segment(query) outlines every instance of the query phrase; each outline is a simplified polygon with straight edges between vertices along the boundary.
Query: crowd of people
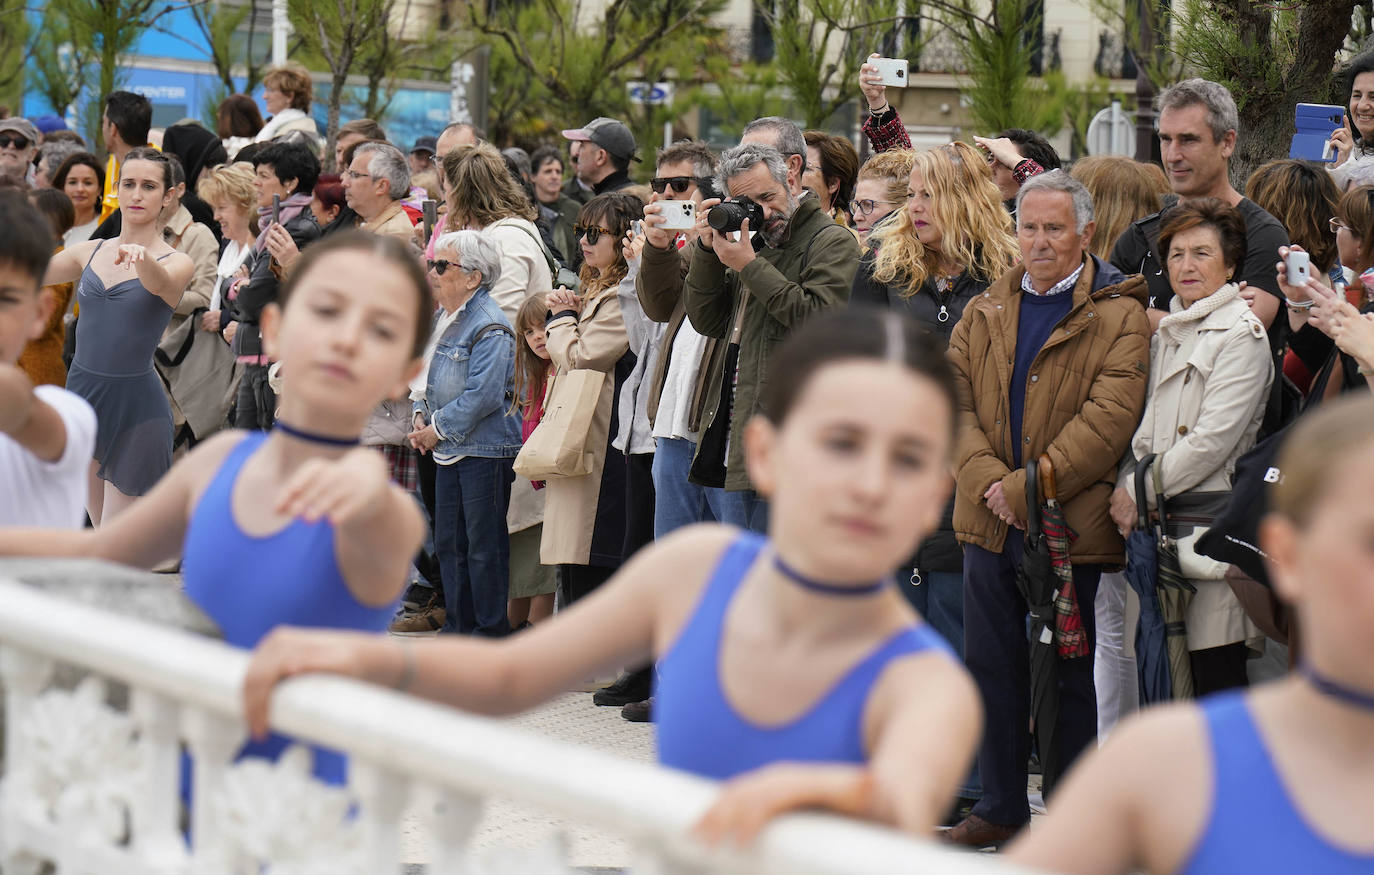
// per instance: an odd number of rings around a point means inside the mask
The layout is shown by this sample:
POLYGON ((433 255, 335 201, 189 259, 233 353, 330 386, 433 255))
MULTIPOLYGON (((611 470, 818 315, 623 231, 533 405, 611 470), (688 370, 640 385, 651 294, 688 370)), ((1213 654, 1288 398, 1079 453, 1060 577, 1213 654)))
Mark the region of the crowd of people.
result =
MULTIPOLYGON (((1374 55, 1349 68, 1349 115, 1331 167, 1275 159, 1235 189, 1229 169, 1239 126, 1234 96, 1213 81, 1186 79, 1159 95, 1160 166, 1104 155, 1065 164, 1044 136, 1017 128, 917 152, 873 65, 860 70, 866 161, 850 140, 775 116, 752 120, 724 153, 689 139, 658 150, 647 186, 632 180, 641 147, 624 121, 600 117, 531 152, 493 147, 472 124, 454 123, 404 149, 370 118, 343 124, 326 174, 306 70, 291 63, 264 77, 265 121, 250 95, 226 98, 213 133, 188 119, 153 136, 149 101, 126 91, 104 98, 104 163, 71 131, 0 118, 0 554, 101 556, 143 567, 180 568, 186 590, 236 646, 258 649, 244 689, 255 755, 276 756, 289 740, 269 731, 270 690, 305 670, 347 673, 478 711, 508 714, 615 670, 593 701, 657 724, 662 763, 729 782, 699 828, 705 839, 747 838, 779 811, 816 805, 983 847, 1013 840, 1029 823, 1028 770, 1055 762, 1048 819, 1011 846, 1015 859, 1052 871, 1374 871, 1362 800, 1374 782, 1367 494, 1374 482, 1374 175, 1374 55), (1167 526, 1176 584, 1192 593, 1177 628, 1189 699, 1116 726, 1147 703, 1136 660, 1138 535, 1167 526), (1034 734, 1026 569, 1047 496, 1067 527, 1054 612, 1056 714, 1034 734), (1267 448, 1277 475, 1258 537, 1269 562, 1267 588, 1197 546, 1238 495, 1246 459, 1267 448), (1288 644, 1293 677, 1248 694, 1249 668, 1266 637, 1288 644)), ((342 782, 345 759, 319 750, 316 775, 342 782)))

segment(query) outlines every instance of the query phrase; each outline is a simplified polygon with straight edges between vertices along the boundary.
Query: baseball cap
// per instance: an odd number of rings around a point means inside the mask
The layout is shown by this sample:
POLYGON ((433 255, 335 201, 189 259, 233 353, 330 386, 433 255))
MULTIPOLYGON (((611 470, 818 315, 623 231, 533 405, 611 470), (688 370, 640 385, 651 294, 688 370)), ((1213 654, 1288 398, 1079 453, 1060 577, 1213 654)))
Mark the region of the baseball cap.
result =
POLYGON ((617 120, 605 117, 598 117, 581 128, 563 130, 562 135, 567 139, 575 141, 589 141, 619 158, 636 161, 642 160, 634 155, 637 145, 633 134, 625 124, 617 120))
POLYGON ((18 134, 27 140, 30 145, 36 145, 39 140, 39 132, 31 122, 21 117, 11 117, 0 120, 0 132, 8 132, 18 134))
POLYGON ((432 136, 424 136, 417 138, 412 149, 410 150, 411 154, 418 152, 428 152, 434 155, 437 151, 437 138, 432 136))

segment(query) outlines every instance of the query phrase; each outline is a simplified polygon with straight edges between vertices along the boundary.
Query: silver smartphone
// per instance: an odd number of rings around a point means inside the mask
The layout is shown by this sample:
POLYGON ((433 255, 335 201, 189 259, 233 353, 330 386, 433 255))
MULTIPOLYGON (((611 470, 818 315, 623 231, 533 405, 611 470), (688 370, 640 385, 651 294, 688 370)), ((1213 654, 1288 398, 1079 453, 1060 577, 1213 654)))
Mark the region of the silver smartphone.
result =
POLYGON ((868 59, 867 63, 877 68, 881 79, 879 84, 888 87, 894 87, 903 88, 907 87, 908 60, 878 57, 868 59))
POLYGON ((657 201, 663 221, 659 228, 670 230, 691 230, 696 224, 696 202, 689 200, 657 201))
POLYGON ((1303 251, 1290 251, 1286 257, 1286 272, 1288 284, 1295 286, 1305 284, 1310 277, 1310 257, 1308 253, 1303 251))

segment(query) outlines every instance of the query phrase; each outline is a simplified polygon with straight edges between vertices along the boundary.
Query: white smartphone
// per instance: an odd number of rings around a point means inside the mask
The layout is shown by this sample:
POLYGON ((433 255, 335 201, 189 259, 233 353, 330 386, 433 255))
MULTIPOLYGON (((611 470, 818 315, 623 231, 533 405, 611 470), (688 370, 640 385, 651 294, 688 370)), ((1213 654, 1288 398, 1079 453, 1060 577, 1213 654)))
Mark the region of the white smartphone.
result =
POLYGON ((691 230, 696 224, 696 202, 689 200, 666 200, 657 202, 664 221, 658 226, 663 229, 674 230, 691 230))
POLYGON ((1290 251, 1286 257, 1286 271, 1288 284, 1295 286, 1305 284, 1310 277, 1310 255, 1304 251, 1290 251))
POLYGON ((894 87, 903 88, 907 87, 908 60, 904 59, 898 59, 877 57, 868 59, 867 63, 877 68, 881 79, 880 84, 887 87, 894 87))

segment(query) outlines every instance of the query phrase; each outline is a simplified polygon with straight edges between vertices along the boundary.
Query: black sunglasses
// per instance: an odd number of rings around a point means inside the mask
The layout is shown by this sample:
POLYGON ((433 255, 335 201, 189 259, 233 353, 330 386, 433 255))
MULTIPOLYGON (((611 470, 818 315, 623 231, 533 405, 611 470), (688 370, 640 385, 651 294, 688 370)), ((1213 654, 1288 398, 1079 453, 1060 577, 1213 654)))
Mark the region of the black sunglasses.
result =
POLYGON ((650 180, 650 186, 654 193, 662 194, 670 184, 676 194, 685 194, 689 187, 698 181, 695 177, 687 176, 676 176, 672 177, 655 177, 650 180))
POLYGON ((461 270, 461 266, 456 262, 445 260, 431 260, 427 262, 429 269, 433 270, 437 276, 442 276, 450 267, 461 270))
POLYGON ((16 135, 0 134, 0 148, 12 146, 21 150, 28 148, 29 142, 26 138, 16 135))
POLYGON ((574 225, 574 231, 575 239, 585 236, 587 241, 588 245, 595 246, 599 240, 602 234, 608 235, 613 235, 612 230, 598 226, 594 226, 574 225))

